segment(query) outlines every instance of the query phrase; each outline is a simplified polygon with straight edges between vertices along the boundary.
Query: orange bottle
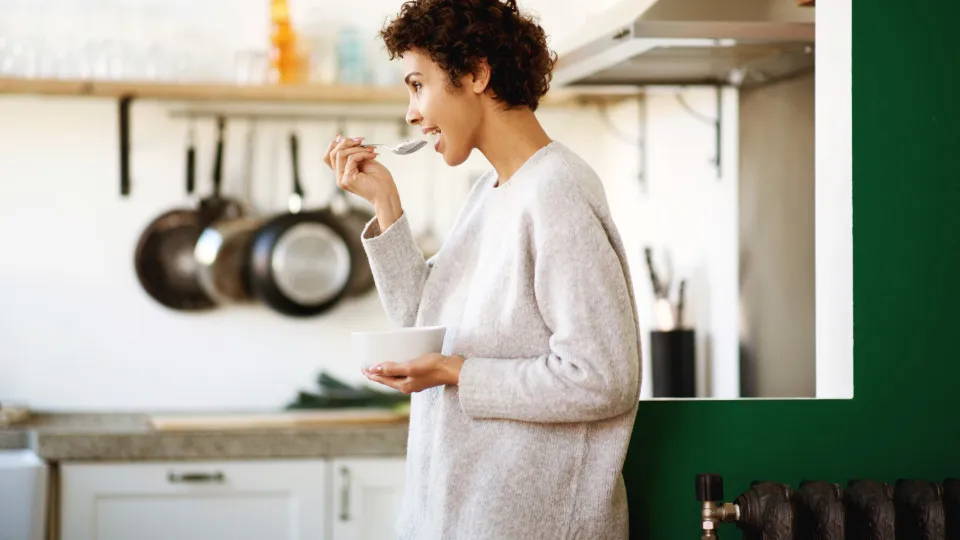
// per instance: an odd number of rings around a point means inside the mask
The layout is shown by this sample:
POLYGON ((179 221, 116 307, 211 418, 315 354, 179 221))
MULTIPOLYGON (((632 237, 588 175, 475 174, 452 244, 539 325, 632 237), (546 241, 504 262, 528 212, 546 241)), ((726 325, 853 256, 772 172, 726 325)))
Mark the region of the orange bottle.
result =
POLYGON ((287 0, 271 0, 270 67, 269 80, 274 83, 288 84, 301 82, 301 71, 298 45, 296 33, 291 23, 289 9, 287 0))

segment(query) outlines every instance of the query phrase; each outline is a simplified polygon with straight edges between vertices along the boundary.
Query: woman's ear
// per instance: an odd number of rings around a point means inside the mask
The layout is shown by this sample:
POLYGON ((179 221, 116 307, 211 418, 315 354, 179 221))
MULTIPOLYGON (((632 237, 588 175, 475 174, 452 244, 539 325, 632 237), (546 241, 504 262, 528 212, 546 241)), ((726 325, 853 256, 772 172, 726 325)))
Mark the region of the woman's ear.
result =
POLYGON ((475 94, 480 94, 486 91, 489 85, 491 73, 491 69, 486 59, 481 59, 474 70, 472 76, 472 89, 475 94))

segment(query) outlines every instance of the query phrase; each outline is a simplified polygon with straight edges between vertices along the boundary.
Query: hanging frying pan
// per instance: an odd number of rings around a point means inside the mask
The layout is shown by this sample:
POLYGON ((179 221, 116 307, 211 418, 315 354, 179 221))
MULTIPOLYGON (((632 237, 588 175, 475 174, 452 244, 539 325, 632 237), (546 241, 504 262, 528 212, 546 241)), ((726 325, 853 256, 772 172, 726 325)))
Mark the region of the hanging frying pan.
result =
MULTIPOLYGON (((207 226, 200 235, 195 244, 194 255, 198 265, 198 277, 200 285, 206 294, 218 304, 228 304, 247 303, 255 300, 250 285, 247 267, 250 245, 254 234, 265 221, 265 217, 246 214, 240 217, 220 219, 207 226)), ((251 191, 253 162, 256 140, 255 122, 252 120, 248 129, 245 152, 244 189, 246 196, 244 203, 251 205, 251 191)))
MULTIPOLYGON (((141 234, 135 250, 134 264, 138 279, 143 289, 160 304, 172 309, 186 311, 199 311, 213 308, 216 304, 203 290, 198 282, 197 267, 194 257, 194 246, 201 232, 206 225, 225 215, 237 215, 242 211, 239 206, 229 200, 221 198, 219 194, 222 151, 223 126, 221 120, 219 132, 216 162, 214 172, 214 190, 212 195, 201 200, 195 209, 184 208, 168 211, 154 219, 141 234)), ((195 141, 192 125, 189 132, 186 165, 187 194, 192 194, 195 186, 195 141)))
POLYGON ((291 202, 291 211, 272 218, 257 231, 251 243, 250 260, 250 281, 254 294, 266 305, 283 314, 296 317, 314 316, 334 307, 345 295, 352 269, 352 259, 347 233, 334 215, 327 209, 301 211, 303 192, 299 173, 298 140, 296 134, 291 134, 290 139, 294 192, 291 202))

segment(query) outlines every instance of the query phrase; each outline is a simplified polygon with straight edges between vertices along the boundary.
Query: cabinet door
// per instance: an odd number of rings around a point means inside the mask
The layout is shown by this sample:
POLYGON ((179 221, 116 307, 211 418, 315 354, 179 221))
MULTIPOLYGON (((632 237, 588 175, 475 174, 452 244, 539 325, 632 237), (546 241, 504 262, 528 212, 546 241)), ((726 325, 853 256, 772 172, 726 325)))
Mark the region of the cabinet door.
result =
POLYGON ((288 461, 226 462, 173 462, 86 464, 64 464, 61 469, 61 540, 206 540, 227 537, 231 540, 314 540, 323 538, 325 527, 326 462, 319 460, 292 460, 288 461))
POLYGON ((331 461, 333 512, 330 517, 332 524, 332 540, 379 540, 396 538, 395 528, 404 489, 404 474, 405 460, 401 458, 359 458, 355 459, 340 459, 331 461))

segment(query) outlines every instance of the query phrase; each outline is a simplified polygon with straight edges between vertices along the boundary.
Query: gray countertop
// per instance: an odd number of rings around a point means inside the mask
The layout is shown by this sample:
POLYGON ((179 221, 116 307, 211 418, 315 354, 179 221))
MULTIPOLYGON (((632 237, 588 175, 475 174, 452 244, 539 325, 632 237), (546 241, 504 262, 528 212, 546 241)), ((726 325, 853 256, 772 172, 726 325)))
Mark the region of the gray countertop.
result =
POLYGON ((158 431, 151 426, 149 414, 143 413, 69 413, 35 412, 23 423, 0 430, 0 449, 31 448, 47 461, 133 461, 156 460, 196 460, 379 456, 383 457, 402 456, 406 453, 407 423, 375 425, 345 425, 322 427, 295 427, 193 431, 158 431))

